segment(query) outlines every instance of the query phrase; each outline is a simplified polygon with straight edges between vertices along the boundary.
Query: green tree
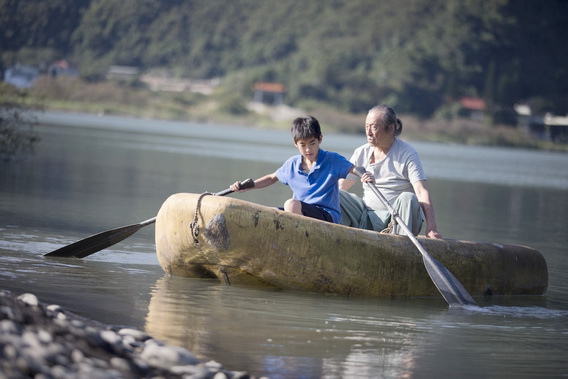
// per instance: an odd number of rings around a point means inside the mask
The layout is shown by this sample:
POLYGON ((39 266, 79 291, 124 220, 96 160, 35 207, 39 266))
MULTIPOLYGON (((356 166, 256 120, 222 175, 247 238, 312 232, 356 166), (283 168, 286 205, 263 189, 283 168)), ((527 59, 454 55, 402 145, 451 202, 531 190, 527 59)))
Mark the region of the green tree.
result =
POLYGON ((6 161, 10 160, 18 155, 26 154, 32 152, 34 146, 39 140, 38 134, 34 132, 33 127, 37 124, 37 120, 30 111, 25 92, 16 89, 8 84, 0 83, 0 159, 6 161))
MULTIPOLYGON (((23 49, 50 49, 53 56, 59 58, 66 57, 72 51, 71 34, 81 21, 81 12, 89 6, 91 0, 77 0, 73 1, 61 0, 40 1, 36 0, 0 0, 0 53, 0 70, 20 59, 17 53, 23 49)), ((38 60, 24 63, 37 64, 41 63, 41 55, 38 60)))
POLYGON ((126 0, 118 2, 113 0, 99 0, 93 2, 84 15, 81 24, 73 34, 73 41, 76 53, 81 65, 82 76, 88 79, 101 79, 104 75, 107 68, 112 64, 140 66, 144 52, 148 44, 148 30, 153 21, 160 15, 162 2, 154 0, 126 0))
POLYGON ((487 80, 491 76, 492 100, 496 107, 509 107, 520 99, 547 98, 551 109, 566 111, 568 100, 563 86, 567 79, 566 52, 562 47, 568 31, 568 25, 564 20, 568 5, 567 0, 491 0, 383 0, 238 0, 99 0, 83 1, 0 0, 0 46, 3 56, 42 49, 73 51, 79 62, 82 76, 101 80, 110 64, 135 65, 143 69, 163 68, 177 76, 196 78, 231 78, 226 82, 245 95, 252 81, 265 80, 284 82, 288 89, 286 101, 293 105, 308 102, 324 102, 343 110, 359 112, 378 102, 386 102, 396 107, 398 111, 427 116, 461 96, 483 96, 488 93, 487 80))

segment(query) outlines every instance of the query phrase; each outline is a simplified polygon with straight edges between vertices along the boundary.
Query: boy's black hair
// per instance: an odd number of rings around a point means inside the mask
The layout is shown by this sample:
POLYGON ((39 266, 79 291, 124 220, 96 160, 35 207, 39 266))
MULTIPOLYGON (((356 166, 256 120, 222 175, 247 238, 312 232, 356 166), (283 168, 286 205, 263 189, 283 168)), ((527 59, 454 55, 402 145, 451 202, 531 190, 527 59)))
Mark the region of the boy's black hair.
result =
POLYGON ((299 117, 292 121, 291 130, 294 142, 296 142, 301 139, 314 138, 321 139, 321 128, 319 122, 315 117, 311 116, 307 116, 305 117, 299 117))

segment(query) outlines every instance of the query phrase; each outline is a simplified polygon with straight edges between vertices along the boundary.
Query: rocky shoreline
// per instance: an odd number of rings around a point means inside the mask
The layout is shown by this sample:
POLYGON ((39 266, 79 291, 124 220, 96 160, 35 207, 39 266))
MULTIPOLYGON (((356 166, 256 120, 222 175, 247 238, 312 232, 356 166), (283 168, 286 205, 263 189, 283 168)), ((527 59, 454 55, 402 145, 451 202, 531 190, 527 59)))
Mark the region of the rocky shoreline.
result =
POLYGON ((214 361, 202 362, 186 349, 169 345, 154 339, 142 330, 107 325, 78 316, 57 305, 48 305, 41 303, 35 295, 28 293, 17 296, 9 291, 0 290, 0 379, 25 378, 32 377, 38 379, 67 378, 187 378, 242 379, 255 377, 245 372, 225 370, 222 365, 214 361))

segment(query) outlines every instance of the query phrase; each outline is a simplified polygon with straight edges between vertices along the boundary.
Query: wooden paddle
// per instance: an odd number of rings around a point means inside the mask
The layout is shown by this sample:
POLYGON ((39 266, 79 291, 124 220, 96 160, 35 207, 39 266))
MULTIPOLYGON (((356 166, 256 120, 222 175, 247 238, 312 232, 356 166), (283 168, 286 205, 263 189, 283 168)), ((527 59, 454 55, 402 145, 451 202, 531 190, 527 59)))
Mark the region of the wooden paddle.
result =
MULTIPOLYGON (((156 221, 155 217, 139 223, 110 230, 99 233, 58 249, 44 255, 51 257, 70 257, 83 258, 113 245, 127 238, 145 226, 152 224, 156 221)), ((255 184, 253 180, 249 178, 241 182, 241 189, 253 188, 255 184)), ((230 188, 211 195, 218 196, 224 196, 233 192, 230 188)))
MULTIPOLYGON (((437 260, 428 253, 386 199, 373 183, 365 183, 373 191, 414 244, 422 255, 424 264, 433 282, 441 294, 450 306, 455 305, 478 305, 471 296, 454 275, 437 260)), ((353 171, 360 177, 367 171, 362 167, 358 167, 353 171)))

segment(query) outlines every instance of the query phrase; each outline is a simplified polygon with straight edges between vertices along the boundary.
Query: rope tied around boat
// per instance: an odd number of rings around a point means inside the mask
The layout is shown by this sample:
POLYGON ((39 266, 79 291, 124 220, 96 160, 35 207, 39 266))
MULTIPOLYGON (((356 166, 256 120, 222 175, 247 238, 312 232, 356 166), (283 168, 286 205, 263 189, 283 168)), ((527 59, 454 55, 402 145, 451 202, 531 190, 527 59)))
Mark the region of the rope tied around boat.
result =
POLYGON ((384 229, 380 231, 380 233, 393 234, 394 232, 394 226, 398 224, 397 223, 396 220, 392 219, 389 223, 388 226, 384 229))
POLYGON ((193 240, 196 245, 199 245, 199 242, 197 238, 199 234, 200 230, 198 222, 198 214, 201 202, 203 198, 204 197, 208 195, 213 195, 213 193, 207 192, 203 192, 199 197, 196 204, 196 208, 194 214, 194 218, 192 222, 190 224, 190 229, 193 240))

